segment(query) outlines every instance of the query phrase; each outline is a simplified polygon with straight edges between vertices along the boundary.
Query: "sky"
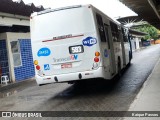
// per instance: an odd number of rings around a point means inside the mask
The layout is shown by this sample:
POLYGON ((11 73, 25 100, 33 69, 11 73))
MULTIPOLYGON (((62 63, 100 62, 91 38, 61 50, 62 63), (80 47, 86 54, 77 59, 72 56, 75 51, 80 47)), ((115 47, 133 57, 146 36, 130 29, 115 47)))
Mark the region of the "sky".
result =
MULTIPOLYGON (((68 6, 74 5, 78 5, 91 4, 109 16, 114 19, 121 17, 130 16, 136 15, 135 13, 128 8, 118 0, 23 0, 25 4, 30 3, 34 3, 35 6, 37 6, 41 5, 45 8, 54 8, 52 9, 56 8, 68 6)), ((16 1, 18 0, 14 0, 12 1, 16 1)))

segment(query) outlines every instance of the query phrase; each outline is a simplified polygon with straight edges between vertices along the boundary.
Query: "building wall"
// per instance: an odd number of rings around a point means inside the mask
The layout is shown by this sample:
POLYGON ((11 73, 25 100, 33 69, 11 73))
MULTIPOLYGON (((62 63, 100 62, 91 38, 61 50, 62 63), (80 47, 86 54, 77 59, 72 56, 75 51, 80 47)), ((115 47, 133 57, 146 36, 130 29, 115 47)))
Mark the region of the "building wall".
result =
POLYGON ((155 43, 156 44, 160 44, 160 40, 156 40, 155 43))
POLYGON ((134 51, 138 49, 140 49, 141 45, 141 37, 134 36, 131 41, 132 49, 134 51))
POLYGON ((137 38, 135 38, 136 45, 136 49, 140 49, 140 44, 138 36, 137 38))
MULTIPOLYGON (((4 56, 0 57, 0 61, 2 59, 6 59, 4 60, 8 61, 8 68, 10 80, 12 80, 12 82, 23 80, 33 77, 34 77, 35 74, 34 69, 32 54, 31 43, 30 37, 30 33, 14 33, 8 32, 6 33, 0 34, 0 42, 2 42, 3 44, 0 43, 0 49, 2 46, 2 48, 6 50, 4 56), (21 66, 14 66, 13 54, 11 48, 11 42, 14 41, 19 41, 21 61, 22 62, 21 66)), ((7 66, 6 64, 5 66, 7 66)), ((3 69, 2 71, 4 71, 3 69)))
POLYGON ((16 67, 14 68, 15 76, 16 81, 24 80, 29 78, 34 77, 35 74, 33 62, 32 53, 31 44, 31 40, 29 39, 19 39, 20 45, 21 54, 22 66, 18 67, 16 67))
POLYGON ((5 33, 0 33, 0 40, 5 39, 7 39, 7 34, 5 33))
POLYGON ((135 42, 132 38, 131 43, 132 47, 132 51, 135 51, 135 42))
POLYGON ((8 56, 7 45, 6 40, 7 38, 6 33, 0 33, 0 65, 1 69, 0 67, 1 71, 0 75, 1 73, 0 77, 2 75, 9 75, 9 69, 8 56))
MULTIPOLYGON (((12 26, 12 25, 24 25, 24 26, 29 26, 29 18, 25 18, 24 20, 23 18, 19 18, 19 19, 17 18, 16 20, 15 18, 12 18, 13 16, 10 17, 0 17, 1 24, 5 25, 5 26, 12 26)), ((6 16, 7 13, 4 13, 2 14, 1 12, 0 13, 1 16, 6 16), (4 15, 3 14, 4 14, 4 15)))
POLYGON ((0 39, 0 67, 1 71, 0 76, 4 75, 8 75, 9 77, 9 70, 8 57, 7 49, 6 44, 6 39, 2 39, 1 41, 0 39))

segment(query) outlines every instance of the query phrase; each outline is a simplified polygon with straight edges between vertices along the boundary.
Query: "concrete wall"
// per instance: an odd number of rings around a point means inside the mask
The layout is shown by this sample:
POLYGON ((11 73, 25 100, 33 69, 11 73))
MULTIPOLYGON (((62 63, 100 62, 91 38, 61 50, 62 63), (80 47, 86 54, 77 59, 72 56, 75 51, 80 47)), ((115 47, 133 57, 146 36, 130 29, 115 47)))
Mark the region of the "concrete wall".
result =
POLYGON ((10 72, 9 76, 13 83, 14 82, 17 80, 15 79, 20 80, 21 80, 29 78, 34 76, 35 72, 34 74, 34 69, 32 55, 31 46, 30 33, 14 33, 9 32, 5 33, 1 33, 0 36, 0 40, 5 40, 6 42, 7 54, 8 58, 6 59, 8 59, 9 69, 9 74, 10 72), (12 53, 11 46, 11 42, 14 41, 15 41, 18 40, 20 45, 21 57, 22 65, 18 67, 14 67, 13 55, 12 53))
POLYGON ((25 80, 31 78, 35 76, 35 72, 33 62, 32 52, 31 45, 31 40, 29 39, 19 39, 20 46, 21 56, 22 65, 18 67, 14 67, 15 78, 17 82, 18 81, 25 80))
POLYGON ((4 75, 8 75, 9 77, 9 71, 8 56, 8 52, 6 42, 6 34, 4 33, 2 34, 0 34, 0 76, 4 75))
POLYGON ((131 41, 132 49, 134 51, 138 49, 140 49, 141 44, 140 46, 141 42, 141 37, 133 37, 131 41))
POLYGON ((5 39, 7 38, 7 34, 5 33, 0 33, 0 40, 5 39))
POLYGON ((14 83, 16 79, 15 76, 14 68, 13 55, 12 54, 10 42, 20 39, 30 39, 30 33, 15 33, 7 32, 6 35, 7 35, 7 39, 8 53, 9 58, 10 72, 11 78, 14 83))
POLYGON ((0 20, 0 24, 6 26, 19 25, 26 26, 30 26, 30 24, 29 17, 20 16, 16 15, 9 14, 0 12, 0 17, 1 15, 0 20))
POLYGON ((156 40, 155 43, 156 44, 160 44, 160 40, 156 40))

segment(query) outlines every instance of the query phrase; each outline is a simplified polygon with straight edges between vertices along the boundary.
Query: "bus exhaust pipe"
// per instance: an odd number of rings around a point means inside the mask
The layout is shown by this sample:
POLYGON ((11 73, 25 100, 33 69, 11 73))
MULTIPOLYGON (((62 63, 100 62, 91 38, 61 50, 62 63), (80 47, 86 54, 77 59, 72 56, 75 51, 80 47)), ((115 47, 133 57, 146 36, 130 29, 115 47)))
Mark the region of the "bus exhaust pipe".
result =
POLYGON ((81 78, 82 80, 82 74, 80 72, 78 76, 80 80, 81 78))
POLYGON ((58 78, 56 77, 54 77, 55 81, 58 82, 58 78))

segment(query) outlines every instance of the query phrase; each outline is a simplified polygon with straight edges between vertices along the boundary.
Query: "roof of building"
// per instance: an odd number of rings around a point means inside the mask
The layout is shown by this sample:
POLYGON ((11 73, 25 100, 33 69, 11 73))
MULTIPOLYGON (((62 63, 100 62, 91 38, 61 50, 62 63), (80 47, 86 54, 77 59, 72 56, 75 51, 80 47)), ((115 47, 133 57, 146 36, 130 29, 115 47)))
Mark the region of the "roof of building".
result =
POLYGON ((11 0, 1 0, 0 3, 0 12, 12 14, 17 15, 25 16, 29 17, 31 14, 31 13, 40 11, 44 10, 43 6, 39 6, 37 8, 33 3, 29 4, 25 4, 22 0, 16 1, 18 2, 14 2, 11 0))
POLYGON ((143 20, 144 19, 138 16, 128 16, 126 17, 122 17, 117 19, 117 21, 118 21, 123 24, 133 22, 138 22, 143 20))
POLYGON ((138 14, 139 17, 144 19, 144 20, 148 22, 154 26, 158 28, 160 28, 160 0, 118 0, 127 6, 131 9, 138 14))
POLYGON ((129 33, 133 35, 139 36, 143 36, 148 35, 147 33, 138 31, 131 29, 129 29, 129 33))

